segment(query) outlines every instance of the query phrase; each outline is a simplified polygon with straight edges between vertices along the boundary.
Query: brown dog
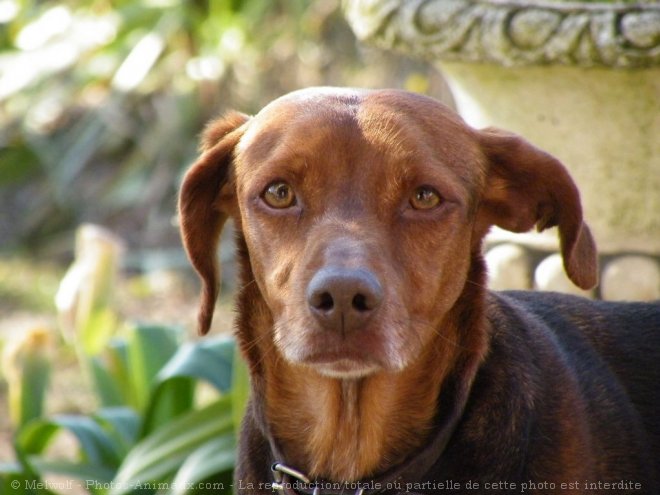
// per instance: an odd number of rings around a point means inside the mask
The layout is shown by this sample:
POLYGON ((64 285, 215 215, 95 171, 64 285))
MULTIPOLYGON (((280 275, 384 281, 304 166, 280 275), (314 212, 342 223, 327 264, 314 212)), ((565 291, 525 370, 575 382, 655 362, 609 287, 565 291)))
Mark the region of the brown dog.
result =
POLYGON ((604 303, 550 293, 491 293, 485 289, 485 268, 481 253, 481 241, 492 225, 516 232, 558 226, 566 272, 576 285, 587 289, 597 282, 596 248, 583 219, 577 189, 560 162, 515 135, 491 129, 479 131, 466 126, 456 114, 430 98, 398 91, 370 91, 318 88, 292 93, 273 102, 252 118, 234 112, 212 123, 203 137, 202 155, 186 174, 180 197, 181 228, 186 249, 203 282, 200 332, 208 332, 218 290, 217 239, 227 217, 235 222, 242 283, 238 296, 237 338, 251 369, 252 392, 240 443, 235 487, 243 493, 270 493, 273 488, 289 493, 481 493, 660 493, 655 481, 660 471, 660 306, 604 303))

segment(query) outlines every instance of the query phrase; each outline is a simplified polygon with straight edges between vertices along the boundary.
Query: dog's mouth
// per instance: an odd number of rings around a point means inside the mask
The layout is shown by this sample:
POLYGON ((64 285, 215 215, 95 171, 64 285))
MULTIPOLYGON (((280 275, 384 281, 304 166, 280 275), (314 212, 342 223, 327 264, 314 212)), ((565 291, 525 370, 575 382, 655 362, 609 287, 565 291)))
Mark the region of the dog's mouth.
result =
POLYGON ((370 325, 348 334, 330 331, 316 325, 314 320, 303 320, 297 325, 286 325, 276 325, 276 344, 285 359, 293 364, 301 365, 321 375, 332 378, 349 379, 362 378, 388 368, 391 360, 391 354, 387 344, 389 340, 386 331, 379 325, 370 325))
POLYGON ((345 379, 357 379, 365 377, 378 371, 382 368, 376 361, 366 356, 361 356, 356 353, 344 352, 320 352, 309 356, 305 359, 304 363, 312 368, 321 375, 332 378, 345 379))

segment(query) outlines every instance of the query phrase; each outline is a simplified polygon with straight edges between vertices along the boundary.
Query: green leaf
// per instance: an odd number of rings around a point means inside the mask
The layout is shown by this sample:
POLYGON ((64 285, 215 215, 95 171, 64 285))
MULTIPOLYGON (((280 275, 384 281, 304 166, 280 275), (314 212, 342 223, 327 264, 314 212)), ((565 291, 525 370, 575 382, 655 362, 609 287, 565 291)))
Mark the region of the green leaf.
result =
POLYGON ((233 354, 235 345, 233 339, 229 337, 222 337, 191 343, 184 343, 155 378, 155 387, 152 393, 149 404, 146 410, 142 433, 147 434, 160 425, 192 408, 193 402, 194 384, 193 379, 204 380, 211 383, 221 392, 229 392, 231 384, 233 354))
POLYGON ((111 495, 119 495, 131 492, 131 487, 141 482, 160 482, 168 480, 194 451, 215 438, 233 433, 230 396, 224 396, 202 409, 190 412, 159 428, 139 443, 124 460, 113 483, 113 488, 110 492, 111 495))
POLYGON ((233 338, 224 336, 192 343, 184 344, 158 374, 156 382, 162 383, 173 377, 179 377, 183 376, 206 380, 223 393, 228 393, 232 384, 232 368, 234 357, 235 342, 233 338))
POLYGON ((232 471, 235 464, 235 437, 231 434, 225 434, 206 443, 190 455, 185 461, 177 473, 172 484, 172 495, 181 495, 196 491, 187 488, 196 486, 201 482, 213 476, 223 472, 232 471))
POLYGON ((10 409, 13 413, 12 416, 18 427, 24 426, 29 422, 42 416, 44 399, 50 377, 51 368, 49 359, 38 351, 34 352, 27 350, 23 359, 22 375, 18 379, 17 384, 10 380, 9 384, 10 388, 9 393, 10 409))
POLYGON ((192 379, 181 377, 173 377, 158 385, 152 394, 144 415, 140 436, 143 437, 147 435, 157 428, 165 424, 193 408, 195 384, 192 379))
POLYGON ((129 380, 121 385, 129 385, 133 394, 132 403, 141 411, 146 407, 155 378, 158 373, 176 351, 179 345, 177 331, 170 327, 141 325, 132 329, 129 334, 128 341, 129 380))
POLYGON ((115 407, 113 408, 103 408, 96 412, 93 417, 108 433, 113 439, 115 444, 120 450, 120 454, 122 458, 126 455, 133 446, 137 440, 140 426, 140 417, 134 410, 126 407, 115 407))
POLYGON ((6 471, 0 466, 0 493, 10 495, 57 495, 47 488, 41 488, 43 480, 28 476, 21 472, 16 472, 6 471))
POLYGON ((238 346, 235 347, 235 352, 232 381, 232 413, 236 438, 238 439, 243 418, 248 401, 250 389, 250 383, 249 370, 246 362, 242 357, 238 346))
POLYGON ((91 418, 84 416, 66 416, 62 415, 49 420, 39 420, 29 423, 26 427, 19 431, 16 441, 16 448, 21 451, 23 455, 41 454, 50 443, 56 434, 64 430, 69 430, 77 439, 80 445, 82 458, 87 462, 94 465, 112 466, 116 467, 120 464, 119 448, 110 435, 96 422, 91 418))
POLYGON ((59 431, 60 426, 49 420, 37 420, 30 423, 23 428, 19 430, 16 440, 16 447, 21 453, 30 454, 41 454, 50 443, 54 435, 59 431))
MULTIPOLYGON (((80 321, 79 338, 79 343, 82 347, 84 353, 91 356, 96 354, 106 346, 118 326, 118 317, 110 307, 104 306, 89 309, 84 316, 82 314, 86 312, 83 309, 84 305, 81 302, 78 319, 80 321)), ((84 296, 89 299, 91 292, 84 296)), ((95 303, 95 301, 90 301, 89 305, 95 303)))
MULTIPOLYGON (((49 494, 53 492, 43 488, 43 476, 47 474, 55 474, 87 480, 95 480, 104 484, 111 480, 119 464, 118 449, 111 436, 107 434, 101 426, 88 417, 61 416, 50 420, 40 420, 32 422, 18 432, 15 442, 15 450, 20 470, 14 469, 25 481, 24 486, 29 489, 27 493, 36 494, 49 494), (75 462, 45 459, 43 452, 57 434, 65 430, 70 431, 77 439, 80 445, 81 461, 75 462)), ((91 494, 99 491, 90 489, 91 494)))
POLYGON ((115 347, 111 345, 101 355, 92 357, 86 360, 92 377, 94 391, 102 406, 109 407, 126 405, 130 403, 130 394, 126 394, 127 388, 120 385, 127 382, 119 377, 121 375, 127 376, 125 362, 120 370, 115 366, 121 362, 116 355, 110 358, 109 354, 115 354, 119 350, 115 347))

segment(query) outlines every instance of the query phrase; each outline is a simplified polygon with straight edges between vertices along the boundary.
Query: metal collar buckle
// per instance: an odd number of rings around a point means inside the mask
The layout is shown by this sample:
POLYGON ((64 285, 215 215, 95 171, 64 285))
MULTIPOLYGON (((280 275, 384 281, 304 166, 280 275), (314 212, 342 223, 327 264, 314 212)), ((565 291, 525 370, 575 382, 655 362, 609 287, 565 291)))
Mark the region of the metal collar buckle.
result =
MULTIPOLYGON (((273 474, 274 481, 272 484, 273 491, 276 491, 283 495, 295 494, 297 493, 292 484, 286 478, 291 478, 296 480, 296 482, 301 482, 308 487, 312 489, 311 495, 321 495, 321 488, 313 483, 305 474, 295 469, 280 463, 276 463, 271 466, 271 470, 273 474)), ((364 495, 364 488, 358 488, 353 495, 364 495)), ((344 493, 343 489, 340 493, 344 493)))
MULTIPOLYGON (((276 463, 271 466, 271 470, 273 474, 274 481, 272 484, 273 491, 277 491, 282 494, 293 492, 295 493, 292 486, 287 486, 286 476, 290 477, 307 485, 311 485, 312 483, 310 479, 301 472, 295 469, 280 463, 276 463)), ((320 490, 318 487, 314 487, 312 495, 320 495, 320 490)))

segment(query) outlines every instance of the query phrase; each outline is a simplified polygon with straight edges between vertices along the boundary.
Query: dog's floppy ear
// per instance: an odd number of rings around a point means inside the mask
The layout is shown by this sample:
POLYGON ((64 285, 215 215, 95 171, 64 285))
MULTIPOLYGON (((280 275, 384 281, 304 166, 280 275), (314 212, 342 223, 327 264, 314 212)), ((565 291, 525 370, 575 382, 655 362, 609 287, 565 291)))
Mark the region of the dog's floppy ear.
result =
POLYGON ((179 203, 180 227, 183 243, 192 264, 202 280, 202 293, 198 321, 200 334, 206 334, 210 328, 219 287, 219 268, 216 251, 220 234, 228 214, 220 208, 217 200, 222 188, 228 181, 235 147, 243 133, 243 126, 249 117, 237 112, 232 112, 208 125, 202 140, 201 155, 186 173, 180 190, 179 203))
POLYGON ((477 217, 476 231, 482 236, 492 224, 513 232, 525 232, 536 226, 538 232, 557 225, 559 231, 561 251, 566 272, 571 280, 580 288, 589 289, 597 285, 598 273, 596 247, 588 226, 583 221, 579 193, 567 170, 557 159, 530 144, 521 137, 492 128, 479 131, 478 138, 482 149, 487 159, 487 178, 477 217))

